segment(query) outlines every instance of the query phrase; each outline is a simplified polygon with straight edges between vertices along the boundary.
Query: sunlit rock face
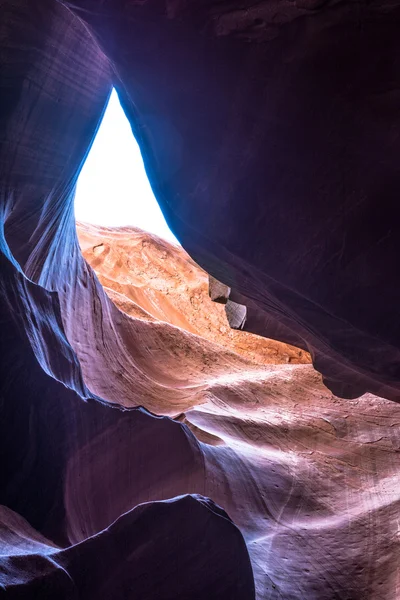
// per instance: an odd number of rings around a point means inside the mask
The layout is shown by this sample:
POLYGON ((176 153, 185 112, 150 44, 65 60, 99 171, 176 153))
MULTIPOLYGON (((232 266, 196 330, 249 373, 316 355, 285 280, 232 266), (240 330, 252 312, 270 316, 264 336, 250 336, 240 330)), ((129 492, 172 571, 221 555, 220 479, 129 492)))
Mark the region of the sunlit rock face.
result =
MULTIPOLYGON (((0 362, 0 590, 8 598, 198 599, 395 600, 399 597, 399 435, 398 374, 399 359, 397 249, 399 122, 397 95, 399 72, 398 2, 301 2, 259 4, 83 2, 8 0, 2 4, 1 148, 0 362), (117 87, 140 144, 153 186, 173 231, 200 266, 231 289, 229 300, 247 307, 246 329, 307 350, 329 387, 312 365, 277 359, 268 340, 241 347, 244 332, 206 333, 208 321, 217 325, 224 312, 213 312, 198 325, 177 286, 170 302, 161 302, 160 273, 140 289, 135 269, 110 267, 98 241, 81 237, 82 248, 109 289, 106 294, 98 277, 82 256, 73 215, 74 185, 114 83, 117 87)), ((175 251, 191 297, 200 280, 200 300, 205 306, 206 279, 187 257, 175 251)), ((137 265, 156 250, 144 245, 137 254, 137 265)), ((300 351, 279 345, 286 355, 300 351)))
MULTIPOLYGON (((192 260, 182 248, 153 235, 132 227, 108 228, 81 223, 77 228, 80 245, 84 257, 96 273, 104 289, 121 311, 139 319, 165 322, 200 337, 223 346, 227 350, 240 354, 252 362, 260 365, 286 363, 301 364, 310 362, 310 356, 300 349, 281 343, 245 333, 232 330, 226 316, 224 306, 210 300, 208 275, 192 260)), ((173 347, 179 347, 179 332, 175 331, 173 347)))

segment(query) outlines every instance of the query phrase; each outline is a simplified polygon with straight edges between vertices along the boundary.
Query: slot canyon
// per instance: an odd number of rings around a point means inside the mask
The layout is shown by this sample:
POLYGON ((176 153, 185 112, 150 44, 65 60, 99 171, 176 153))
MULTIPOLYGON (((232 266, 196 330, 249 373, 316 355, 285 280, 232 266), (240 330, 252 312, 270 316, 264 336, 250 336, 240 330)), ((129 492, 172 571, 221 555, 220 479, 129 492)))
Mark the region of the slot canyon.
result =
POLYGON ((15 600, 400 600, 400 284, 397 261, 400 255, 400 169, 400 0, 39 0, 0 1, 0 350, 0 598, 15 600), (139 145, 150 184, 178 246, 137 228, 96 226, 75 220, 74 201, 77 181, 114 87, 139 145))

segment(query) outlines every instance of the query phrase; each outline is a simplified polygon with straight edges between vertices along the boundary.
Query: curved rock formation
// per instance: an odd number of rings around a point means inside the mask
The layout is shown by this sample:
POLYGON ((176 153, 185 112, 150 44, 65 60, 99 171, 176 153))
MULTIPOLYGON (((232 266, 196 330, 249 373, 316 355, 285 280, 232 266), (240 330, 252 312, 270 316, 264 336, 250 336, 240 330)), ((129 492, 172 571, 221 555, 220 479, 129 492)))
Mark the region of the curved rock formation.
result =
POLYGON ((330 0, 326 2, 261 2, 254 5, 204 2, 193 4, 164 2, 127 3, 105 0, 98 11, 97 1, 75 1, 68 4, 90 29, 110 58, 118 78, 115 84, 140 145, 149 177, 171 229, 191 256, 213 276, 255 303, 257 310, 267 314, 270 330, 260 330, 270 338, 283 327, 302 339, 332 392, 351 399, 369 391, 398 401, 400 348, 397 315, 400 294, 396 276, 397 240, 392 227, 398 220, 398 179, 397 156, 400 143, 396 82, 399 75, 399 39, 400 7, 398 1, 377 0, 367 3, 349 0, 330 0))
POLYGON ((143 504, 126 513, 99 534, 65 550, 56 547, 31 528, 28 523, 4 507, 0 511, 0 544, 8 557, 0 556, 2 574, 8 585, 3 587, 9 598, 84 598, 89 600, 103 597, 111 600, 139 596, 146 599, 192 598, 200 600, 205 597, 239 599, 252 597, 253 582, 250 561, 245 565, 238 558, 245 553, 243 539, 226 514, 209 500, 193 496, 185 496, 168 501, 143 504), (193 549, 193 540, 197 538, 201 541, 193 549), (201 576, 205 570, 208 577, 201 576))
POLYGON ((399 593, 399 404, 399 360, 397 258, 398 117, 399 3, 377 0, 366 4, 355 1, 242 3, 124 2, 6 0, 2 5, 1 35, 0 260, 0 423, 0 592, 11 598, 212 598, 397 600, 399 593), (113 82, 117 88, 142 149, 152 184, 169 223, 187 251, 207 272, 231 288, 231 301, 248 306, 248 329, 307 348, 331 392, 309 364, 263 364, 201 337, 155 315, 125 314, 115 306, 80 253, 73 213, 74 189, 79 170, 95 134, 113 82))
MULTIPOLYGON (((101 284, 115 304, 125 313, 140 319, 162 321, 218 344, 258 364, 278 364, 282 363, 303 364, 311 361, 306 352, 278 342, 235 331, 230 328, 223 306, 209 300, 208 276, 187 254, 183 249, 156 236, 132 227, 109 228, 80 223, 77 228, 80 245, 84 257, 96 273, 101 284)), ((180 345, 177 338, 173 344, 176 349, 180 345)))

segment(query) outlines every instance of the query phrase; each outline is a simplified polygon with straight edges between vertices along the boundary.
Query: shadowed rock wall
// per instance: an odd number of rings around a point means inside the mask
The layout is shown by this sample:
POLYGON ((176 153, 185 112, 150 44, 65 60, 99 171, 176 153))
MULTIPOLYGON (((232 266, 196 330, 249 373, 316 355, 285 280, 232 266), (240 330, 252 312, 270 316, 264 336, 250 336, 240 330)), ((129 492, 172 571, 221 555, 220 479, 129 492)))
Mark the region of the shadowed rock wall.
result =
POLYGON ((397 245, 398 66, 398 5, 384 2, 270 3, 226 5, 222 3, 102 2, 65 3, 19 0, 3 2, 0 36, 2 50, 0 180, 1 205, 0 306, 1 334, 0 536, 1 590, 11 598, 124 598, 135 592, 140 598, 225 598, 396 599, 398 595, 398 498, 399 406, 374 394, 398 400, 397 245), (300 338, 333 393, 355 400, 341 400, 325 387, 311 365, 274 365, 250 368, 248 362, 181 331, 177 348, 176 326, 137 319, 121 312, 105 294, 96 276, 81 256, 74 223, 73 196, 78 172, 97 129, 113 82, 117 87, 143 152, 148 173, 163 210, 175 234, 198 264, 232 289, 232 300, 246 305, 254 317, 254 331, 291 342, 300 338))

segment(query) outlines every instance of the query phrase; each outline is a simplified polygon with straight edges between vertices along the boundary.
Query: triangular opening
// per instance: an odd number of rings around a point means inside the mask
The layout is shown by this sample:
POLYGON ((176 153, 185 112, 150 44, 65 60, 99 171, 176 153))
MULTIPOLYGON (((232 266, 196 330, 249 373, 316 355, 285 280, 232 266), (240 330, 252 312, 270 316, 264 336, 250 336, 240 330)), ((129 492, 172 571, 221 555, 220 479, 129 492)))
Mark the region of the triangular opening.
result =
POLYGON ((140 150, 132 132, 131 127, 120 104, 115 88, 112 93, 99 129, 78 180, 75 202, 75 212, 76 220, 92 224, 110 227, 119 226, 134 226, 156 235, 173 243, 179 244, 169 227, 155 198, 146 174, 140 150))

